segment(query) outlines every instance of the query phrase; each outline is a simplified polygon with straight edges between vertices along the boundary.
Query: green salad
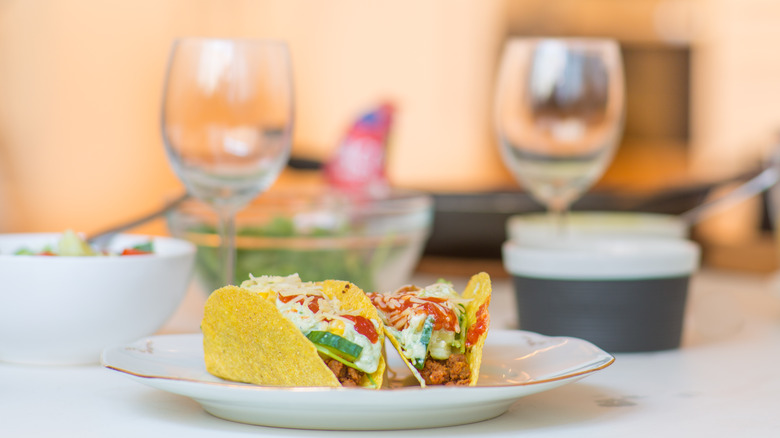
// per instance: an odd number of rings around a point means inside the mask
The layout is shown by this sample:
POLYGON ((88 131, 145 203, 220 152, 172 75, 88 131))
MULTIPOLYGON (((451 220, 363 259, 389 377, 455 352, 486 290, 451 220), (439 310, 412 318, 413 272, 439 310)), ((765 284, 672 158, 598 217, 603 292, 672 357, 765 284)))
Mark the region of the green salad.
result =
MULTIPOLYGON (((305 230, 296 229, 295 223, 290 218, 276 217, 264 226, 252 226, 242 227, 237 230, 238 242, 234 284, 239 284, 248 278, 250 273, 256 275, 285 276, 297 274, 308 281, 321 281, 329 279, 338 279, 352 282, 364 290, 375 290, 374 278, 375 274, 382 264, 403 249, 393 245, 391 237, 377 246, 368 245, 351 248, 333 248, 321 247, 311 248, 283 247, 282 242, 277 246, 249 248, 240 244, 241 237, 274 238, 307 237, 324 239, 349 235, 351 230, 347 227, 337 228, 326 228, 312 227, 305 230)), ((221 261, 218 247, 197 244, 196 264, 198 276, 208 290, 212 291, 222 286, 221 261)), ((214 226, 202 224, 189 228, 186 232, 196 234, 217 234, 214 226)))

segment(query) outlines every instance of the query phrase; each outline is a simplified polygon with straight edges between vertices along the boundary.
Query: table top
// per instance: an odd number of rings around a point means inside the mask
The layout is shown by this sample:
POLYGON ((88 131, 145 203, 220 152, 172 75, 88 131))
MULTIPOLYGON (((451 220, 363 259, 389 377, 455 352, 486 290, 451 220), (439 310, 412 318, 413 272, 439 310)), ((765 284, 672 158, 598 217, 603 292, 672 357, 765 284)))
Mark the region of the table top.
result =
MULTIPOLYGON (((780 421, 776 413, 780 407, 780 293, 780 284, 775 277, 704 270, 693 277, 682 346, 679 350, 647 353, 617 353, 614 365, 569 385, 521 398, 502 417, 463 426, 405 431, 357 432, 292 430, 234 423, 211 416, 193 400, 140 384, 124 375, 97 365, 52 367, 0 363, 0 436, 6 437, 57 436, 64 437, 186 436, 190 438, 219 435, 284 437, 295 436, 515 436, 534 437, 629 436, 776 436, 780 421)), ((180 308, 160 333, 197 333, 205 294, 193 286, 180 308)), ((516 324, 511 279, 496 278, 491 310, 493 328, 514 328, 516 324)), ((424 284, 437 278, 426 274, 416 274, 415 283, 424 284)), ((452 279, 456 286, 465 279, 452 279)))

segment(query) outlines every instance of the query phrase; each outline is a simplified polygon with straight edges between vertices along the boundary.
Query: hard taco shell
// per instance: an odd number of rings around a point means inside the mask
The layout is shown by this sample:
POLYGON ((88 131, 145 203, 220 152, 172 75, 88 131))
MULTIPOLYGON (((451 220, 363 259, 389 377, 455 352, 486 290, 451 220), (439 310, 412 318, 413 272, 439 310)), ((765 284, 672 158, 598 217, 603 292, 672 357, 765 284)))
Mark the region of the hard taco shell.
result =
MULTIPOLYGON (((489 327, 490 319, 488 309, 492 291, 492 286, 489 274, 482 272, 471 277, 461 297, 471 300, 466 307, 467 327, 471 330, 478 322, 485 328, 476 341, 466 349, 466 357, 470 370, 469 386, 475 386, 478 381, 482 358, 482 354, 489 327)), ((422 387, 426 387, 426 383, 420 373, 403 354, 403 350, 400 344, 386 326, 384 329, 385 335, 399 354, 406 365, 422 387)))
POLYGON ((488 309, 490 302, 492 287, 490 278, 487 273, 483 272, 472 276, 462 295, 464 298, 473 299, 466 308, 469 329, 478 323, 484 325, 484 330, 473 345, 466 350, 466 357, 471 369, 471 374, 469 386, 475 386, 478 380, 484 346, 489 327, 490 319, 488 309), (485 312, 480 316, 480 311, 485 312), (477 320, 481 317, 482 321, 477 320))
MULTIPOLYGON (((201 327, 203 334, 204 357, 207 372, 224 379, 261 385, 284 386, 318 386, 337 387, 341 386, 337 378, 320 357, 315 347, 297 327, 280 313, 273 302, 260 294, 237 286, 226 286, 213 292, 206 302, 201 327)), ((327 280, 321 283, 324 296, 338 299, 344 309, 360 309, 360 314, 372 321, 381 321, 371 302, 357 286, 343 281, 327 280)), ((364 376, 360 386, 382 386, 386 366, 384 357, 380 357, 378 369, 369 376, 364 376)), ((380 343, 385 338, 380 330, 380 343)))

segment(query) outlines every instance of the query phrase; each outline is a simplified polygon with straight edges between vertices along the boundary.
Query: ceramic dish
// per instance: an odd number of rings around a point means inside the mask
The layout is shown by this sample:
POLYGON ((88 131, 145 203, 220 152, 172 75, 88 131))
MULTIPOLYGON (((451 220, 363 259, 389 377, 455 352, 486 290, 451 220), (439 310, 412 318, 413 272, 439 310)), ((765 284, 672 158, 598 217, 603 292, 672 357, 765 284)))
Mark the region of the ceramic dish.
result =
POLYGON ((101 357, 104 367, 124 373, 140 382, 162 390, 192 398, 211 414, 227 420, 259 425, 306 429, 356 430, 407 429, 457 425, 480 421, 502 415, 519 398, 574 382, 613 363, 614 357, 584 340, 565 337, 548 337, 530 332, 494 330, 490 332, 486 343, 479 383, 477 387, 434 387, 422 388, 402 385, 409 383, 408 372, 396 355, 389 354, 388 361, 390 368, 399 374, 392 379, 394 389, 374 390, 347 388, 293 388, 267 387, 225 381, 207 373, 203 360, 202 336, 198 334, 157 336, 145 338, 131 344, 107 348, 101 357))
POLYGON ((62 233, 20 233, 16 234, 0 234, 0 361, 24 364, 53 366, 98 363, 102 350, 108 346, 129 342, 156 333, 174 313, 184 298, 191 278, 196 248, 187 241, 159 236, 126 234, 116 235, 108 248, 113 255, 138 244, 154 243, 154 254, 122 256, 65 256, 13 255, 23 247, 37 253, 48 246, 56 248, 62 233))

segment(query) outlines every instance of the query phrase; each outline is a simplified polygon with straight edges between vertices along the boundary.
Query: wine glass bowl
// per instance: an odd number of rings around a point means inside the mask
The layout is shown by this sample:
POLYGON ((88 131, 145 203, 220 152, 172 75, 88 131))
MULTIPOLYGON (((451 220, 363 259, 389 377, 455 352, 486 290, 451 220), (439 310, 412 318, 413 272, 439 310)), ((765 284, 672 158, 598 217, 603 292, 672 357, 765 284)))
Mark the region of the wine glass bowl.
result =
POLYGON ((503 160, 520 184, 538 201, 546 205, 552 213, 562 213, 601 177, 612 159, 623 129, 625 97, 621 56, 617 43, 607 39, 567 38, 511 38, 504 46, 496 86, 494 115, 496 128, 503 160))
POLYGON ((166 78, 162 112, 162 133, 169 161, 190 194, 214 208, 219 216, 226 285, 231 282, 235 253, 235 214, 271 185, 276 179, 289 158, 293 120, 292 76, 288 48, 284 42, 258 39, 230 39, 184 38, 173 42, 166 78))

